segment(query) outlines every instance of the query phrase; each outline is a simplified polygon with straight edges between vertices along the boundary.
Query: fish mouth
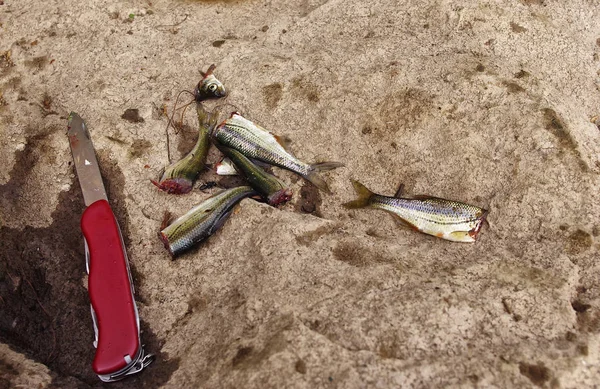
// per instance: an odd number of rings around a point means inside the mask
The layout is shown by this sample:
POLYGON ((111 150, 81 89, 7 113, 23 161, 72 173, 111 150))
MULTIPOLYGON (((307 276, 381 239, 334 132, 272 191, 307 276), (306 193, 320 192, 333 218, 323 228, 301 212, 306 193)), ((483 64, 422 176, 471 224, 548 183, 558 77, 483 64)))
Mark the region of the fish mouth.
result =
POLYGON ((219 98, 227 96, 227 92, 223 86, 222 88, 218 89, 215 93, 215 95, 219 98))
POLYGON ((486 218, 489 213, 489 211, 488 210, 484 210, 482 214, 477 220, 474 228, 469 231, 468 230, 469 237, 470 236, 475 240, 476 240, 485 220, 486 222, 486 218))

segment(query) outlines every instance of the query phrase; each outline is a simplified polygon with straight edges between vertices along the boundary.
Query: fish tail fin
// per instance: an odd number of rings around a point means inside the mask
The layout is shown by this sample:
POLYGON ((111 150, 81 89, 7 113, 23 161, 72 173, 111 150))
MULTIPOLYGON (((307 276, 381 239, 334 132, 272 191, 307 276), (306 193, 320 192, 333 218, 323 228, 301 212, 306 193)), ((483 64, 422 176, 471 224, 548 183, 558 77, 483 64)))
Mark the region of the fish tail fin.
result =
POLYGON ((211 132, 216 125, 220 114, 220 112, 217 107, 210 112, 206 110, 202 104, 198 103, 197 106, 197 114, 199 125, 206 128, 211 132))
POLYGON ((343 204, 343 206, 349 209, 363 208, 369 206, 371 199, 375 194, 362 184, 355 180, 351 180, 358 197, 354 200, 343 204))
POLYGON ((331 192, 326 182, 318 175, 316 171, 311 171, 306 175, 303 177, 310 182, 318 188, 318 189, 323 191, 329 194, 331 192))
POLYGON ((317 173, 323 171, 327 171, 332 170, 336 168, 344 166, 342 163, 336 162, 323 162, 319 163, 316 163, 310 166, 309 173, 303 177, 323 191, 327 193, 331 193, 331 192, 327 184, 317 173))

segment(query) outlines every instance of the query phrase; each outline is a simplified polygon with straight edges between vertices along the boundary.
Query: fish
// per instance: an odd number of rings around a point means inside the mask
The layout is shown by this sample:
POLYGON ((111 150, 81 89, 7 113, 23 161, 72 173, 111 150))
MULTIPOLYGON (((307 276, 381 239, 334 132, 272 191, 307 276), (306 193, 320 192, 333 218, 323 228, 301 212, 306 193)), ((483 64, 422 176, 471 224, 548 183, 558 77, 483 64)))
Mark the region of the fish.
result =
POLYGON ((234 206, 247 197, 257 195, 257 193, 251 186, 241 186, 225 190, 210 197, 201 203, 195 206, 182 216, 178 218, 159 232, 159 237, 172 258, 173 259, 206 239, 217 231, 225 222, 233 211, 234 206))
POLYGON ((219 175, 225 176, 232 175, 238 175, 238 173, 233 162, 229 158, 225 157, 223 158, 222 158, 220 162, 216 164, 216 174, 219 175))
POLYGON ((243 175, 251 186, 266 199, 269 205, 275 206, 288 201, 292 198, 292 190, 284 183, 275 176, 267 172, 255 164, 248 158, 237 150, 215 143, 216 147, 235 164, 236 169, 243 175))
POLYGON ((204 169, 206 158, 210 144, 209 134, 216 125, 218 118, 218 112, 211 113, 207 112, 201 104, 197 104, 197 110, 199 129, 198 140, 193 148, 188 154, 178 161, 166 167, 163 172, 159 181, 150 180, 152 183, 160 189, 171 194, 184 194, 190 192, 199 173, 204 169))
POLYGON ((207 70, 206 72, 201 72, 202 78, 197 85, 194 90, 194 95, 195 101, 200 102, 211 99, 215 99, 227 96, 227 92, 221 81, 220 81, 214 76, 213 71, 217 68, 213 63, 207 70))
POLYGON ((255 124, 238 113, 234 111, 230 117, 217 126, 213 131, 211 135, 216 141, 223 145, 237 150, 247 157, 289 170, 298 174, 326 193, 330 193, 328 185, 317 173, 321 171, 325 171, 344 166, 341 162, 326 162, 310 164, 301 161, 286 151, 282 137, 277 137, 265 129, 255 124))
POLYGON ((405 224, 421 232, 454 242, 475 242, 481 229, 483 223, 489 211, 479 207, 455 201, 429 196, 416 196, 412 198, 401 198, 402 185, 394 198, 374 193, 361 183, 353 180, 352 182, 358 198, 342 205, 349 209, 366 208, 373 208, 385 210, 396 216, 405 224))

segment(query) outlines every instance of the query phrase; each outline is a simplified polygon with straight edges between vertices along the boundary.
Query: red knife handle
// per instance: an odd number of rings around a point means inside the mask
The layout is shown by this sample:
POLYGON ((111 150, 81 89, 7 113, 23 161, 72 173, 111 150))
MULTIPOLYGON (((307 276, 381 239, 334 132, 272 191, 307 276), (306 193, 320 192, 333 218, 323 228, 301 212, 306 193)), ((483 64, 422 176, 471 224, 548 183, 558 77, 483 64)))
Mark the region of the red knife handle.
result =
POLYGON ((105 200, 98 200, 90 205, 84 212, 81 221, 81 228, 86 241, 89 255, 89 274, 88 289, 92 307, 95 313, 97 330, 97 348, 92 367, 96 374, 103 375, 115 373, 126 367, 131 361, 136 359, 140 346, 137 310, 134 299, 126 253, 122 240, 120 230, 109 203, 105 200))

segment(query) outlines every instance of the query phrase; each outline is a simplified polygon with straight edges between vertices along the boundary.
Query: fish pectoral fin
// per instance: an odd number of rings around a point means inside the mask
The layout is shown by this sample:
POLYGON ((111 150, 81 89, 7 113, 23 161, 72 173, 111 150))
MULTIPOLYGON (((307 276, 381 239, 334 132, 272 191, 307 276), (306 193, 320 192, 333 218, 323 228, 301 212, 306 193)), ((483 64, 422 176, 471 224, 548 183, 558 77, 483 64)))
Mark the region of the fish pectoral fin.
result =
POLYGON ((449 234, 449 240, 452 240, 462 242, 471 242, 475 241, 475 240, 469 231, 454 231, 449 234))

